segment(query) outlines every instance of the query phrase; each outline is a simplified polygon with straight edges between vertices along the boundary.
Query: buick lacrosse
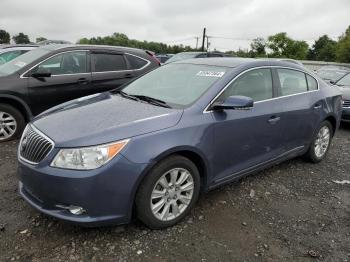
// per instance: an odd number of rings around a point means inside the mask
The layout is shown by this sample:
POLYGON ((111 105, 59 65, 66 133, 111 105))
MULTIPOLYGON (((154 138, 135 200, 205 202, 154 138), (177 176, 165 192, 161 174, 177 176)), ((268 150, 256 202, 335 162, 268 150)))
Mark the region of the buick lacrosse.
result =
POLYGON ((301 155, 313 162, 320 162, 326 155, 333 136, 339 125, 342 107, 340 91, 330 87, 317 76, 298 65, 290 62, 232 58, 208 58, 175 62, 157 69, 116 90, 77 99, 57 106, 41 114, 28 124, 21 139, 18 152, 19 166, 20 193, 29 204, 45 214, 81 225, 93 226, 128 223, 134 215, 150 228, 158 229, 174 225, 186 216, 195 204, 199 194, 282 161, 301 155))

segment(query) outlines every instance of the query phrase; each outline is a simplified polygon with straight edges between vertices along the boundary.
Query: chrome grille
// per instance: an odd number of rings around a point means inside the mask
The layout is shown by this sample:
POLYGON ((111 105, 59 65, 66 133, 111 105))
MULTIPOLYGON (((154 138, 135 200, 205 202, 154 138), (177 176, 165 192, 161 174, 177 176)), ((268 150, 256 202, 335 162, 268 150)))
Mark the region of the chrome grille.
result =
POLYGON ((42 161, 49 153, 53 148, 53 142, 51 141, 32 126, 28 125, 25 130, 22 136, 19 147, 19 153, 21 158, 26 161, 31 163, 36 164, 42 161))
POLYGON ((350 100, 343 100, 343 107, 348 108, 350 108, 350 100))

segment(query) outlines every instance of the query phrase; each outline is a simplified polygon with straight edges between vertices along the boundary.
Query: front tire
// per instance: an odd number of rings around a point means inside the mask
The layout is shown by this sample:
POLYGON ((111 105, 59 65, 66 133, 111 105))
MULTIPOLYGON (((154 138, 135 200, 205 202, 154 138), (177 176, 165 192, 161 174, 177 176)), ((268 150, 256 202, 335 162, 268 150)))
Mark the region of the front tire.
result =
POLYGON ((148 173, 140 186, 136 196, 135 204, 137 217, 148 227, 154 229, 160 229, 172 226, 176 224, 186 216, 192 208, 198 198, 200 189, 200 177, 199 172, 195 164, 185 157, 178 155, 174 155, 163 160, 159 163, 148 173))
POLYGON ((333 132, 333 128, 330 122, 326 120, 322 122, 316 131, 311 144, 309 148, 307 153, 305 155, 306 160, 311 161, 309 162, 317 163, 323 160, 325 157, 329 149, 331 143, 333 132))
POLYGON ((0 143, 3 142, 11 140, 19 137, 22 133, 25 126, 25 120, 23 116, 20 112, 19 110, 12 106, 7 104, 0 104, 0 143))

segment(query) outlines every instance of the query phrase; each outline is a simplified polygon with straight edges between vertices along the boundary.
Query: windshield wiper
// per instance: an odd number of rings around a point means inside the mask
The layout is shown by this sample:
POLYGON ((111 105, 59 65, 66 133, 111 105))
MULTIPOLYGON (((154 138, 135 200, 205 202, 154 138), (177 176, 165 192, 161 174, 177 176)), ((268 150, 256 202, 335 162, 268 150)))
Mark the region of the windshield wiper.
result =
POLYGON ((145 101, 152 104, 168 108, 173 108, 165 102, 165 101, 151 97, 143 95, 132 95, 135 97, 139 99, 140 100, 145 101))
POLYGON ((171 106, 169 105, 164 101, 158 99, 143 95, 132 95, 125 92, 121 90, 117 90, 117 91, 112 92, 115 93, 119 94, 124 97, 130 99, 137 101, 139 101, 141 100, 151 104, 168 108, 171 108, 171 106))
POLYGON ((133 95, 128 94, 121 90, 117 90, 119 91, 115 91, 115 93, 119 94, 123 97, 137 101, 141 100, 140 99, 133 95))

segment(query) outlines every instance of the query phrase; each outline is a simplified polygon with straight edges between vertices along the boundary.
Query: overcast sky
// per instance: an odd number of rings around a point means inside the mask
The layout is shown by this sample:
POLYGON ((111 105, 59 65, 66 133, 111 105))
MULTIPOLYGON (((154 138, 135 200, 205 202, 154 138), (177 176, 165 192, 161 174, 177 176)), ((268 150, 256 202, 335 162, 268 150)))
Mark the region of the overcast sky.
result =
POLYGON ((292 38, 307 40, 309 44, 323 34, 327 34, 335 39, 344 32, 350 24, 350 0, 222 0, 110 0, 0 0, 0 28, 5 29, 12 35, 22 32, 29 35, 31 41, 40 36, 50 39, 60 39, 75 42, 82 37, 105 36, 117 32, 124 33, 130 38, 141 40, 159 41, 171 44, 184 44, 196 47, 196 36, 201 36, 203 27, 207 27, 207 35, 221 38, 210 38, 211 49, 226 50, 249 47, 249 40, 259 36, 263 37, 280 32, 287 32, 292 38))

